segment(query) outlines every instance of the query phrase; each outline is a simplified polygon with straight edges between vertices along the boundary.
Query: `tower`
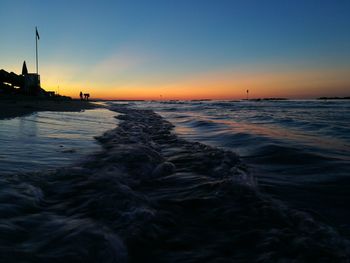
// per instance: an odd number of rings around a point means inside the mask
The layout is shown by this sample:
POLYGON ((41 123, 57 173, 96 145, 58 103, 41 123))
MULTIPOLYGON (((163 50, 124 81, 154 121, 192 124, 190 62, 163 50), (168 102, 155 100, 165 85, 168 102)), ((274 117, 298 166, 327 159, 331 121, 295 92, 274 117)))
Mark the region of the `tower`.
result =
POLYGON ((23 81, 23 90, 25 94, 30 95, 39 95, 41 89, 40 86, 40 75, 39 75, 35 73, 28 73, 28 69, 27 68, 25 60, 23 63, 22 69, 23 81))
POLYGON ((23 62, 22 71, 22 75, 27 75, 28 74, 28 70, 26 65, 26 61, 23 62))

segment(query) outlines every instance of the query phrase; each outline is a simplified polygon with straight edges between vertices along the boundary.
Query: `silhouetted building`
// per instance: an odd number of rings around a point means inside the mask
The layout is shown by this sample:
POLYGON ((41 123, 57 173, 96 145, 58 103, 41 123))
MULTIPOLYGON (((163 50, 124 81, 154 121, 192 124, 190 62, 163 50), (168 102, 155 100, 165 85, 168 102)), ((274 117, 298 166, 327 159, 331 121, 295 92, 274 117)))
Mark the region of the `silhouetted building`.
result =
POLYGON ((43 93, 45 91, 41 89, 40 84, 40 75, 39 75, 35 73, 28 73, 26 62, 24 61, 22 69, 22 74, 24 78, 23 88, 23 92, 26 94, 31 95, 39 95, 43 93))
POLYGON ((29 73, 27 68, 25 60, 22 67, 22 74, 18 75, 12 72, 10 73, 4 70, 0 70, 0 93, 11 94, 21 94, 38 96, 42 95, 46 95, 46 92, 41 88, 40 83, 40 75, 33 73, 29 73))

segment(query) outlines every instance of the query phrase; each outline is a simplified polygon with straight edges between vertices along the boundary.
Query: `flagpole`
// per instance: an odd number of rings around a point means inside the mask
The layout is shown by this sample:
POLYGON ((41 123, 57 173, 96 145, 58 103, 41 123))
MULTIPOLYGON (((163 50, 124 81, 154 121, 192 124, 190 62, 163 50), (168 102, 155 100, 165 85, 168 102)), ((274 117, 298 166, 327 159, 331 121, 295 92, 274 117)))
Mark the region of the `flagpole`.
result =
POLYGON ((36 29, 35 33, 36 45, 36 72, 38 76, 38 47, 37 42, 38 38, 37 35, 37 26, 36 29))

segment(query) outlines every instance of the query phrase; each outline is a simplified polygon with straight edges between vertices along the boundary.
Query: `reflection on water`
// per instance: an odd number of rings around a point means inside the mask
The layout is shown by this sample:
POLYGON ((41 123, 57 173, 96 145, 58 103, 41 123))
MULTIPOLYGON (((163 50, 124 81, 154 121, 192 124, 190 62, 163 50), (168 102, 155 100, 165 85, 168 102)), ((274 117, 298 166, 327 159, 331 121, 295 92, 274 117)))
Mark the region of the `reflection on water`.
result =
POLYGON ((327 101, 312 100, 308 101, 239 101, 233 102, 223 101, 187 102, 183 101, 167 102, 135 102, 130 104, 136 107, 147 107, 153 109, 175 125, 175 131, 184 138, 193 141, 197 141, 237 152, 249 167, 250 171, 257 179, 261 188, 265 191, 299 209, 316 211, 328 220, 344 227, 343 232, 350 234, 350 211, 348 207, 350 199, 350 101, 327 101))
MULTIPOLYGON (((245 140, 252 136, 255 137, 254 142, 258 137, 262 141, 267 139, 271 142, 279 143, 283 142, 291 144, 307 146, 310 147, 326 149, 328 155, 333 151, 334 156, 350 161, 350 155, 344 155, 343 152, 350 152, 350 143, 347 142, 340 138, 329 136, 318 137, 311 132, 305 132, 291 128, 287 129, 274 123, 259 123, 253 122, 251 123, 232 120, 219 119, 209 116, 204 117, 192 114, 191 118, 196 121, 189 126, 187 121, 174 121, 177 125, 175 129, 177 133, 193 140, 200 138, 205 140, 216 146, 232 149, 243 157, 249 157, 256 148, 262 146, 259 144, 246 142, 245 140), (235 135, 236 138, 226 138, 231 135, 235 135), (201 130, 209 131, 201 135, 201 130)), ((164 116, 171 119, 175 114, 169 115, 165 113, 164 116)))
POLYGON ((30 172, 55 168, 73 163, 83 156, 98 149, 99 145, 95 141, 94 136, 100 135, 107 130, 115 128, 117 121, 114 117, 117 113, 104 109, 95 109, 82 112, 40 112, 27 116, 15 118, 8 120, 0 120, 0 174, 24 172, 30 172))
POLYGON ((332 179, 350 174, 349 166, 350 160, 350 101, 334 101, 330 102, 318 101, 244 101, 238 102, 216 101, 207 101, 205 102, 193 102, 133 103, 137 107, 150 107, 172 122, 176 126, 175 131, 186 139, 202 142, 235 151, 253 167, 259 167, 258 175, 263 184, 265 177, 273 180, 298 183, 308 181, 316 181, 332 179))

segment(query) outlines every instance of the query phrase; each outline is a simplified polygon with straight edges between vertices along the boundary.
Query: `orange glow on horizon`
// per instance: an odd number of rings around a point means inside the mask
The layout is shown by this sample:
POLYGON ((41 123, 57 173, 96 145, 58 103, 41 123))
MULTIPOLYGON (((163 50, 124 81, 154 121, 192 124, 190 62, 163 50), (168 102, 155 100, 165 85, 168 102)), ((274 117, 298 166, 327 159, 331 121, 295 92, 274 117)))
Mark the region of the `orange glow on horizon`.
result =
MULTIPOLYGON (((81 90, 85 93, 90 93, 92 99, 127 100, 167 100, 176 99, 180 100, 199 99, 241 99, 246 98, 246 90, 249 89, 250 98, 276 97, 295 98, 314 98, 322 96, 349 96, 350 79, 347 74, 347 70, 308 70, 306 71, 282 72, 255 72, 251 73, 245 72, 232 72, 228 71, 220 72, 213 72, 198 74, 191 77, 170 83, 158 84, 135 84, 121 83, 109 84, 89 83, 89 85, 83 85, 76 81, 74 82, 67 81, 60 84, 60 94, 78 98, 81 90)), ((45 85, 52 81, 48 79, 42 79, 43 86, 47 90, 57 90, 57 86, 53 85, 45 85)))

